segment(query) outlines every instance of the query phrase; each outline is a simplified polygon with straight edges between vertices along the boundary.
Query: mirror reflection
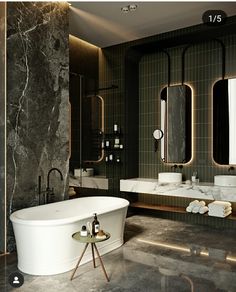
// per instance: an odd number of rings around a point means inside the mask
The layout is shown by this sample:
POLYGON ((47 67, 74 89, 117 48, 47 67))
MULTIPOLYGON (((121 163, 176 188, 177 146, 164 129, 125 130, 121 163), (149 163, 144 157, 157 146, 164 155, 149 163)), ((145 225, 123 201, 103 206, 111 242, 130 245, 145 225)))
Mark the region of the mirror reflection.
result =
POLYGON ((219 164, 227 165, 228 164, 236 164, 236 105, 236 77, 231 79, 226 79, 217 81, 214 85, 213 90, 213 159, 219 164))
POLYGON ((103 156, 103 151, 101 148, 101 143, 103 135, 104 129, 104 105, 103 98, 97 94, 93 96, 88 96, 83 99, 82 108, 83 106, 82 119, 83 120, 82 127, 83 138, 82 141, 82 155, 84 162, 97 162, 101 160, 103 156))
POLYGON ((161 144, 161 158, 164 162, 169 163, 186 163, 191 160, 191 147, 192 149, 191 143, 192 139, 191 138, 192 110, 192 95, 191 88, 186 85, 178 85, 174 86, 169 86, 164 88, 161 92, 161 129, 164 134, 164 138, 161 144))

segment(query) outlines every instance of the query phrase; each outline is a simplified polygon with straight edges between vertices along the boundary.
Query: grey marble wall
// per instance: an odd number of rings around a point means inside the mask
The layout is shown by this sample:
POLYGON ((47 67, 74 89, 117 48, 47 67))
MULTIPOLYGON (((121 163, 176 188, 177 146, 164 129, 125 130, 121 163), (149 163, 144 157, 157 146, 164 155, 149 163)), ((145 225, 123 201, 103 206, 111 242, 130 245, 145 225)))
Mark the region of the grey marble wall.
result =
MULTIPOLYGON (((67 177, 69 162, 69 109, 68 105, 69 93, 69 70, 68 17, 68 4, 57 2, 15 2, 7 4, 7 64, 8 68, 7 81, 7 184, 8 214, 18 209, 33 206, 39 204, 38 187, 38 176, 42 176, 42 191, 46 188, 47 173, 53 167, 59 168, 63 174, 65 180, 61 181, 56 171, 51 173, 51 184, 54 188, 55 194, 55 202, 65 199, 68 183, 67 177)), ((14 240, 12 236, 11 225, 9 222, 8 237, 8 250, 14 250, 14 240)))
POLYGON ((0 3, 0 59, 0 114, 0 169, 0 252, 3 252, 5 249, 5 28, 6 30, 5 21, 5 3, 1 2, 0 3))

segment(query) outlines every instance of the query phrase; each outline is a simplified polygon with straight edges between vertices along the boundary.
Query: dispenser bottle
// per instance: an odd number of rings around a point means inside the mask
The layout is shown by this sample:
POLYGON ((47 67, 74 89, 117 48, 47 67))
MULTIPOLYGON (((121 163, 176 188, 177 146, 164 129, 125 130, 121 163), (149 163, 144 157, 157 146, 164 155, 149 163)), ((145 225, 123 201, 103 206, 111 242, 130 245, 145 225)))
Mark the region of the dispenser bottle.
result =
POLYGON ((83 225, 81 231, 80 232, 80 236, 85 236, 85 238, 88 234, 87 230, 85 225, 83 225))
POLYGON ((113 130, 114 134, 118 134, 118 126, 116 122, 115 121, 113 128, 113 130))
POLYGON ((92 223, 92 233, 94 236, 98 233, 100 228, 100 224, 98 220, 97 219, 97 215, 95 212, 94 217, 94 219, 92 223))

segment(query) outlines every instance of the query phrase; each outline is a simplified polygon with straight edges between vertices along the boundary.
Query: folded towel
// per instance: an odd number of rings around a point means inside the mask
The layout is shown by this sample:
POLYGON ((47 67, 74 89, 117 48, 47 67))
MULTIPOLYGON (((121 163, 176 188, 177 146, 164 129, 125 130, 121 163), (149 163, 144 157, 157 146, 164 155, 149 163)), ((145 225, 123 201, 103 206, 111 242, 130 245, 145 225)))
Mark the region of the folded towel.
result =
POLYGON ((192 206, 188 206, 186 209, 186 211, 191 213, 193 208, 192 206))
POLYGON ((209 209, 221 212, 223 212, 231 208, 232 209, 231 207, 220 207, 211 205, 210 207, 208 204, 208 207, 209 209))
POLYGON ((232 211, 230 210, 226 212, 221 212, 211 211, 209 208, 209 213, 211 214, 215 214, 219 216, 224 217, 229 213, 232 213, 232 211))
POLYGON ((230 211, 232 211, 232 207, 222 208, 214 207, 210 206, 212 207, 209 207, 209 210, 212 212, 222 213, 226 213, 230 211))
POLYGON ((213 213, 209 211, 208 214, 210 216, 219 217, 224 218, 231 214, 232 212, 233 211, 229 211, 229 212, 224 214, 220 214, 213 212, 213 213))
POLYGON ((208 207, 206 206, 202 206, 201 208, 200 206, 199 212, 200 214, 204 214, 204 213, 208 212, 208 207))
POLYGON ((231 203, 230 202, 222 201, 215 201, 213 202, 207 205, 209 206, 207 207, 214 206, 229 207, 231 207, 231 203))

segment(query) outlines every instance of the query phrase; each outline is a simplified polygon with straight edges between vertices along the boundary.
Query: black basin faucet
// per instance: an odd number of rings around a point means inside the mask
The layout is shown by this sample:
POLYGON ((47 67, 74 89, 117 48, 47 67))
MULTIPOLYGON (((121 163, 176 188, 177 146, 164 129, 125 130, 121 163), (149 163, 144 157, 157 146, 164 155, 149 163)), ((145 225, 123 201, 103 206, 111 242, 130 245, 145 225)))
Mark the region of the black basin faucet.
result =
POLYGON ((46 203, 48 202, 49 196, 52 192, 53 194, 53 189, 50 189, 50 175, 52 171, 56 171, 60 174, 61 180, 62 182, 63 180, 63 176, 61 171, 57 168, 51 168, 48 172, 47 176, 47 180, 46 195, 46 203))

